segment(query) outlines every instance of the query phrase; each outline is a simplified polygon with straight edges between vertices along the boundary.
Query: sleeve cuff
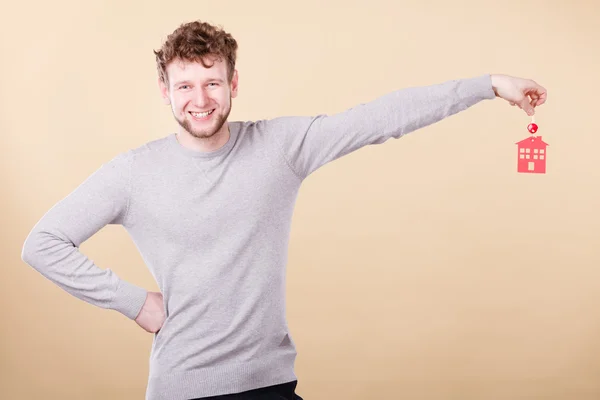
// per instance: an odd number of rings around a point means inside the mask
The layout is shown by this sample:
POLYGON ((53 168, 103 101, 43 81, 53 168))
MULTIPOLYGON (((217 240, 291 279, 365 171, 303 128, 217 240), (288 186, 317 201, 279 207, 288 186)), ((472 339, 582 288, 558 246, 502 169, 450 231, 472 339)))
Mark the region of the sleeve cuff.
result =
POLYGON ((470 107, 484 100, 490 100, 495 98, 496 96, 493 88, 490 74, 486 74, 459 81, 460 83, 457 87, 457 91, 456 93, 459 99, 458 101, 463 104, 466 108, 470 107))
POLYGON ((481 96, 485 99, 495 99, 496 95, 494 90, 492 84, 491 74, 486 74, 479 77, 475 78, 476 87, 478 88, 481 96))
POLYGON ((121 313, 133 321, 137 317, 147 297, 147 290, 138 286, 132 284, 122 279, 111 304, 111 308, 121 313))

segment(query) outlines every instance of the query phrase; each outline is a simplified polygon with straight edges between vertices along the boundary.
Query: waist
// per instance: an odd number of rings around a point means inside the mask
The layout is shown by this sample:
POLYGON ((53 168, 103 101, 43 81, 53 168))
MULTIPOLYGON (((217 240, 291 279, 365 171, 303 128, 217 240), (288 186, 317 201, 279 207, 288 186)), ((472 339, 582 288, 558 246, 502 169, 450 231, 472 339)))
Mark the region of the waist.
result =
POLYGON ((296 357, 295 347, 291 341, 283 339, 284 345, 271 348, 270 350, 250 358, 244 352, 234 353, 223 352, 220 359, 212 359, 209 366, 201 365, 207 361, 199 354, 192 353, 180 363, 162 358, 151 357, 150 371, 146 395, 146 400, 187 400, 193 398, 213 396, 240 392, 296 380, 294 365, 296 357))

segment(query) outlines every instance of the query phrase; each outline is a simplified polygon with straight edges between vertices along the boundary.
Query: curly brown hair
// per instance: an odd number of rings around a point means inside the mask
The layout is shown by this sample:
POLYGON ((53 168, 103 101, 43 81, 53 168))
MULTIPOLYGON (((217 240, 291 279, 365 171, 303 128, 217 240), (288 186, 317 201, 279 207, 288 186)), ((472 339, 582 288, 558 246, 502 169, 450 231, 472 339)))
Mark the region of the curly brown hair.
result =
POLYGON ((153 50, 156 60, 158 73, 161 80, 168 85, 168 79, 166 68, 172 61, 178 59, 190 62, 201 62, 206 69, 213 65, 206 63, 206 58, 210 58, 218 60, 226 59, 228 70, 228 78, 230 84, 233 77, 236 61, 238 45, 235 39, 220 26, 215 26, 205 22, 197 21, 182 24, 168 36, 166 41, 158 51, 153 50))

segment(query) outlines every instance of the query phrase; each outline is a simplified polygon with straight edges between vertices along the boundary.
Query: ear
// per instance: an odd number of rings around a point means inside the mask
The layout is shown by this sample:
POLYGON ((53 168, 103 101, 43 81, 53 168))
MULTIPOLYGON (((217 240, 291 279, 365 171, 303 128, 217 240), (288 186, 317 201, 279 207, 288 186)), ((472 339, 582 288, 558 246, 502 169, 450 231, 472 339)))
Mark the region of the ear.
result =
POLYGON ((231 97, 233 98, 237 97, 238 91, 238 78, 239 74, 237 68, 234 72, 233 77, 231 83, 231 97))
POLYGON ((170 103, 169 93, 168 88, 164 82, 159 77, 158 79, 158 83, 161 96, 163 98, 163 102, 167 105, 171 104, 170 103))

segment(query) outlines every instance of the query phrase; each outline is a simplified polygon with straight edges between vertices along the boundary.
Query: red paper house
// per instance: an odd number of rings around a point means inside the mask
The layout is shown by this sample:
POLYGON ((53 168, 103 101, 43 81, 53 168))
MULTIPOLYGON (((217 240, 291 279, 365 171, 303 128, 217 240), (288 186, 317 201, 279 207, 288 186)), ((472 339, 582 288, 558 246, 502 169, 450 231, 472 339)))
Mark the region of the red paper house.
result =
POLYGON ((546 173, 546 168, 547 154, 546 147, 549 145, 543 141, 541 136, 532 136, 516 143, 518 146, 518 172, 527 173, 546 173))

